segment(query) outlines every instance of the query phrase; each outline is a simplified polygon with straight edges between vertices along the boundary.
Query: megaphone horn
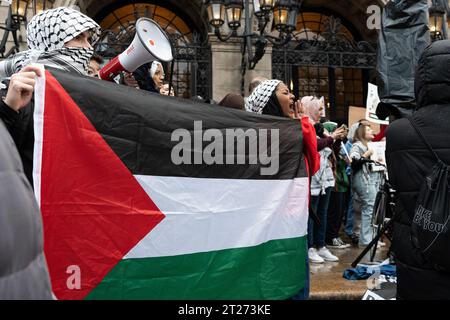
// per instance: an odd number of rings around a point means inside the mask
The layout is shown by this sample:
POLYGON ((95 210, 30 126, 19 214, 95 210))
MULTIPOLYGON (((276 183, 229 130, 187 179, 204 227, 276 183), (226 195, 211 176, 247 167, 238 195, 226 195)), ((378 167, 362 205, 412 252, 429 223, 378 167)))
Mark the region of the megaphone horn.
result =
POLYGON ((116 76, 122 71, 133 72, 143 64, 156 60, 164 62, 169 62, 173 60, 172 48, 169 39, 167 35, 156 22, 148 18, 140 18, 136 23, 136 34, 134 39, 130 46, 122 53, 109 62, 109 63, 99 71, 99 76, 102 80, 113 81, 116 76))

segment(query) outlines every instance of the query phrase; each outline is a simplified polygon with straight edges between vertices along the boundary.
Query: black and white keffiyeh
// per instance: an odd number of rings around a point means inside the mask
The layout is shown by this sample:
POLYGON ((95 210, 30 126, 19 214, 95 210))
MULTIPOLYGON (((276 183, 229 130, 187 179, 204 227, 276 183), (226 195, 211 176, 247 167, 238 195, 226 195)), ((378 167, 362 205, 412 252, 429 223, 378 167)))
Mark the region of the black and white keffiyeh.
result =
POLYGON ((245 107, 246 111, 255 113, 262 114, 264 109, 269 101, 273 93, 281 82, 280 80, 266 80, 256 87, 250 96, 246 99, 245 103, 245 107))
POLYGON ((30 50, 37 50, 45 52, 56 50, 63 48, 65 43, 73 39, 83 32, 85 31, 92 30, 92 40, 94 43, 98 40, 100 33, 100 27, 94 20, 78 11, 67 7, 62 7, 45 11, 33 17, 27 27, 27 42, 30 50))
POLYGON ((93 54, 93 49, 83 48, 70 48, 64 47, 65 43, 75 38, 82 33, 86 31, 91 31, 92 45, 99 39, 100 33, 100 26, 92 19, 78 11, 67 7, 61 7, 45 11, 33 17, 27 27, 27 43, 30 50, 20 53, 5 61, 5 75, 8 77, 17 72, 30 63, 39 63, 61 69, 70 72, 76 72, 82 74, 86 74, 90 59, 93 54))

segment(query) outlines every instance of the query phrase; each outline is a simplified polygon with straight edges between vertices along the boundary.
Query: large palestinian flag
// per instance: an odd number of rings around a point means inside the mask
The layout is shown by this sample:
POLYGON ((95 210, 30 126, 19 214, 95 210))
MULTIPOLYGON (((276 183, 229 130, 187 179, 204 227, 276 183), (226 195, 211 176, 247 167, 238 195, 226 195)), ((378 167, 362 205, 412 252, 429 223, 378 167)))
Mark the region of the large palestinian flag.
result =
POLYGON ((305 276, 308 186, 302 152, 302 134, 299 122, 280 118, 254 115, 246 112, 166 97, 90 78, 79 77, 49 69, 38 82, 35 99, 35 140, 34 179, 36 194, 42 210, 45 236, 45 250, 54 292, 58 299, 286 299, 296 294, 304 285, 305 276), (277 147, 280 155, 276 164, 277 147))

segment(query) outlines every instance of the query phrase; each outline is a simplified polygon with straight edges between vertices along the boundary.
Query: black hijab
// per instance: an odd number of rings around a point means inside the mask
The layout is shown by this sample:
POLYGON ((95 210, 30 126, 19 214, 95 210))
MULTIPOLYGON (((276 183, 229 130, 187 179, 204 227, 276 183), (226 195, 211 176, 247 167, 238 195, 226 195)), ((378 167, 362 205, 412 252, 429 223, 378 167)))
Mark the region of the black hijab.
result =
POLYGON ((155 84, 152 78, 151 78, 149 70, 151 66, 151 63, 147 63, 136 69, 133 73, 133 75, 138 84, 140 89, 142 90, 151 91, 149 92, 161 93, 156 88, 155 84))
POLYGON ((286 116, 282 113, 282 109, 275 91, 274 90, 269 100, 264 108, 262 112, 262 114, 275 116, 284 117, 286 116))

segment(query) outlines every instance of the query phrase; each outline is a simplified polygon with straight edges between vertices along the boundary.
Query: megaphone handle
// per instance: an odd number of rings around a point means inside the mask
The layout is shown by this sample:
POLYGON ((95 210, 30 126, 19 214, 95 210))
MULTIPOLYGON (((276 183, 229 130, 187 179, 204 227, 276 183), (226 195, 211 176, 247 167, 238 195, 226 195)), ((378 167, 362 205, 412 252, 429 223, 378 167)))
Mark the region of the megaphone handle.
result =
POLYGON ((125 69, 120 62, 119 57, 120 56, 117 56, 103 68, 100 70, 99 75, 100 79, 112 82, 117 75, 118 74, 125 69))

